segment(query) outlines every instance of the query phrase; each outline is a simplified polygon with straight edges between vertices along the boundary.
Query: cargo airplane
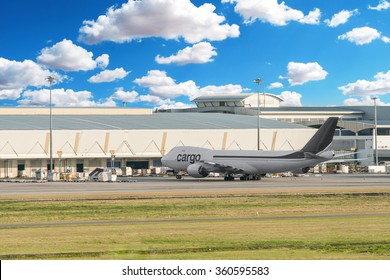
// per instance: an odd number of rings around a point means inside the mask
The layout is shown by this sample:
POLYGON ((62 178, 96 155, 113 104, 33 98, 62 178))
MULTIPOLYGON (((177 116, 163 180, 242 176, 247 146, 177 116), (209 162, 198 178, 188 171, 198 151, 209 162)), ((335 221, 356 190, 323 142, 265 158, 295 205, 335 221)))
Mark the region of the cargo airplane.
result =
MULTIPOLYGON (((188 146, 176 146, 172 150, 162 157, 162 164, 167 167, 171 168, 178 172, 187 172, 191 176, 195 178, 202 178, 208 176, 210 172, 225 173, 225 180, 234 180, 234 175, 242 175, 241 180, 258 179, 267 173, 277 173, 290 171, 294 173, 306 173, 312 167, 320 163, 333 159, 335 153, 328 149, 332 142, 336 126, 338 121, 338 117, 329 117, 300 151, 270 151, 248 150, 214 150, 203 148, 188 146)), ((176 178, 181 179, 181 175, 177 174, 176 178)))

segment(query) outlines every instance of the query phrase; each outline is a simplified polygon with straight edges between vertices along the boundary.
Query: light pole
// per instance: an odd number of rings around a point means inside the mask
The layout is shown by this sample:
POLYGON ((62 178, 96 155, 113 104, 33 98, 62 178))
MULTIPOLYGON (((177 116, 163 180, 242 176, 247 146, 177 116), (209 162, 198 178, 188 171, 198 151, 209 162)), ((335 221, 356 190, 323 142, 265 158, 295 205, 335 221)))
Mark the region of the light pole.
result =
POLYGON ((51 176, 52 176, 53 167, 53 163, 52 144, 52 85, 55 80, 55 78, 49 76, 45 79, 48 80, 50 84, 49 105, 50 126, 49 135, 50 141, 49 139, 50 149, 50 168, 49 168, 51 176))
POLYGON ((257 150, 260 150, 260 83, 264 81, 259 78, 257 78, 253 81, 257 84, 257 150))
POLYGON ((378 97, 373 97, 372 100, 374 100, 374 127, 375 139, 374 137, 375 145, 375 165, 378 165, 378 152, 377 135, 377 104, 376 99, 377 101, 378 97))
POLYGON ((115 168, 114 167, 115 161, 115 150, 110 150, 111 158, 111 169, 115 168))
POLYGON ((59 161, 59 172, 61 175, 61 162, 63 151, 62 150, 58 150, 57 153, 59 161))

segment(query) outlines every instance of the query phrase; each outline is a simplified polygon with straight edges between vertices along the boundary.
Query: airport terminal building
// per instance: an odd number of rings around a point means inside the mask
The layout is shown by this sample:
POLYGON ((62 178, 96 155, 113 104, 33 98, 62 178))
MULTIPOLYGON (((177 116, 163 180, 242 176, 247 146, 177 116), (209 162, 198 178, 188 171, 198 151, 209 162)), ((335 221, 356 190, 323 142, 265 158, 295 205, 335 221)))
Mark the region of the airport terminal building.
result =
MULTIPOLYGON (((330 116, 340 117, 339 125, 332 148, 341 153, 347 151, 358 151, 359 165, 370 165, 375 161, 374 152, 375 142, 374 108, 369 106, 353 107, 280 107, 283 100, 270 94, 250 95, 234 95, 201 97, 194 100, 198 107, 178 110, 153 111, 149 109, 119 108, 52 108, 52 154, 54 170, 58 172, 79 173, 88 173, 98 167, 130 167, 136 172, 159 173, 161 169, 161 157, 175 146, 184 145, 196 146, 214 149, 235 149, 250 150, 257 149, 257 134, 260 134, 260 148, 264 150, 298 150, 305 144, 319 126, 330 116)), ((50 165, 50 115, 49 108, 0 108, 0 178, 34 177, 37 170, 48 170, 50 165)), ((390 110, 386 107, 377 107, 377 141, 379 161, 390 161, 390 110)))
MULTIPOLYGON (((331 148, 341 153, 352 151, 358 153, 352 158, 356 159, 355 164, 366 166, 376 164, 376 157, 375 148, 377 146, 378 162, 390 161, 390 106, 344 106, 320 107, 289 107, 283 106, 283 100, 278 96, 270 94, 240 94, 238 95, 214 96, 199 97, 193 100, 197 106, 196 108, 170 110, 170 112, 187 112, 220 113, 240 115, 257 116, 259 115, 261 119, 270 119, 293 124, 300 124, 309 127, 317 128, 329 117, 339 117, 338 128, 335 133, 335 137, 331 148), (375 127, 375 116, 376 115, 377 123, 375 127)), ((265 146, 261 146, 262 149, 269 149, 265 146)))
MULTIPOLYGON (((180 145, 198 146, 213 149, 257 149, 257 116, 252 116, 214 113, 156 113, 149 109, 113 108, 52 108, 52 155, 55 172, 88 173, 99 167, 130 167, 138 172, 160 172, 162 155, 174 147, 180 145)), ((37 170, 49 170, 50 164, 50 135, 49 108, 1 108, 0 113, 0 177, 34 177, 37 170)), ((286 150, 299 149, 314 134, 315 130, 302 125, 262 119, 261 124, 261 141, 271 149, 282 149, 286 150)))

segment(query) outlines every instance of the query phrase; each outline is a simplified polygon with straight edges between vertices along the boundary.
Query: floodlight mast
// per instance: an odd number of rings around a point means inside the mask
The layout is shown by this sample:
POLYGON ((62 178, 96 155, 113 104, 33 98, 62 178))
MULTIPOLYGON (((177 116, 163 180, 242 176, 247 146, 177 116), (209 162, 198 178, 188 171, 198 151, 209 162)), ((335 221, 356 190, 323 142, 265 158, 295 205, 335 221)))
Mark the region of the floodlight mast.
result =
POLYGON ((257 150, 260 150, 260 83, 264 81, 263 80, 259 78, 257 78, 253 81, 257 84, 257 150))
POLYGON ((53 168, 53 163, 52 142, 52 85, 56 79, 51 76, 48 76, 46 79, 50 84, 49 104, 50 127, 49 134, 50 141, 49 139, 50 149, 50 166, 49 168, 51 176, 52 176, 53 168))
POLYGON ((378 97, 376 96, 374 97, 372 97, 372 99, 374 102, 374 131, 375 135, 374 139, 375 143, 375 165, 378 165, 378 150, 377 133, 378 133, 377 126, 378 126, 377 121, 377 101, 378 97))

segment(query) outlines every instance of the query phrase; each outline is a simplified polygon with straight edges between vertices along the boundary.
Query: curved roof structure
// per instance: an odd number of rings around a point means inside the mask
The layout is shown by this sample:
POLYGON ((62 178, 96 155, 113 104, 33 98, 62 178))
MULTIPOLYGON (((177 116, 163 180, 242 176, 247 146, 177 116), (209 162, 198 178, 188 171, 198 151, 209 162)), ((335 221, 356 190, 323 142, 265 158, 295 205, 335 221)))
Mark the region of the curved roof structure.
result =
POLYGON ((259 94, 238 94, 216 95, 204 95, 191 100, 196 103, 197 107, 220 107, 218 106, 227 107, 257 107, 259 103, 260 107, 279 107, 283 99, 278 96, 272 94, 266 93, 259 94))

